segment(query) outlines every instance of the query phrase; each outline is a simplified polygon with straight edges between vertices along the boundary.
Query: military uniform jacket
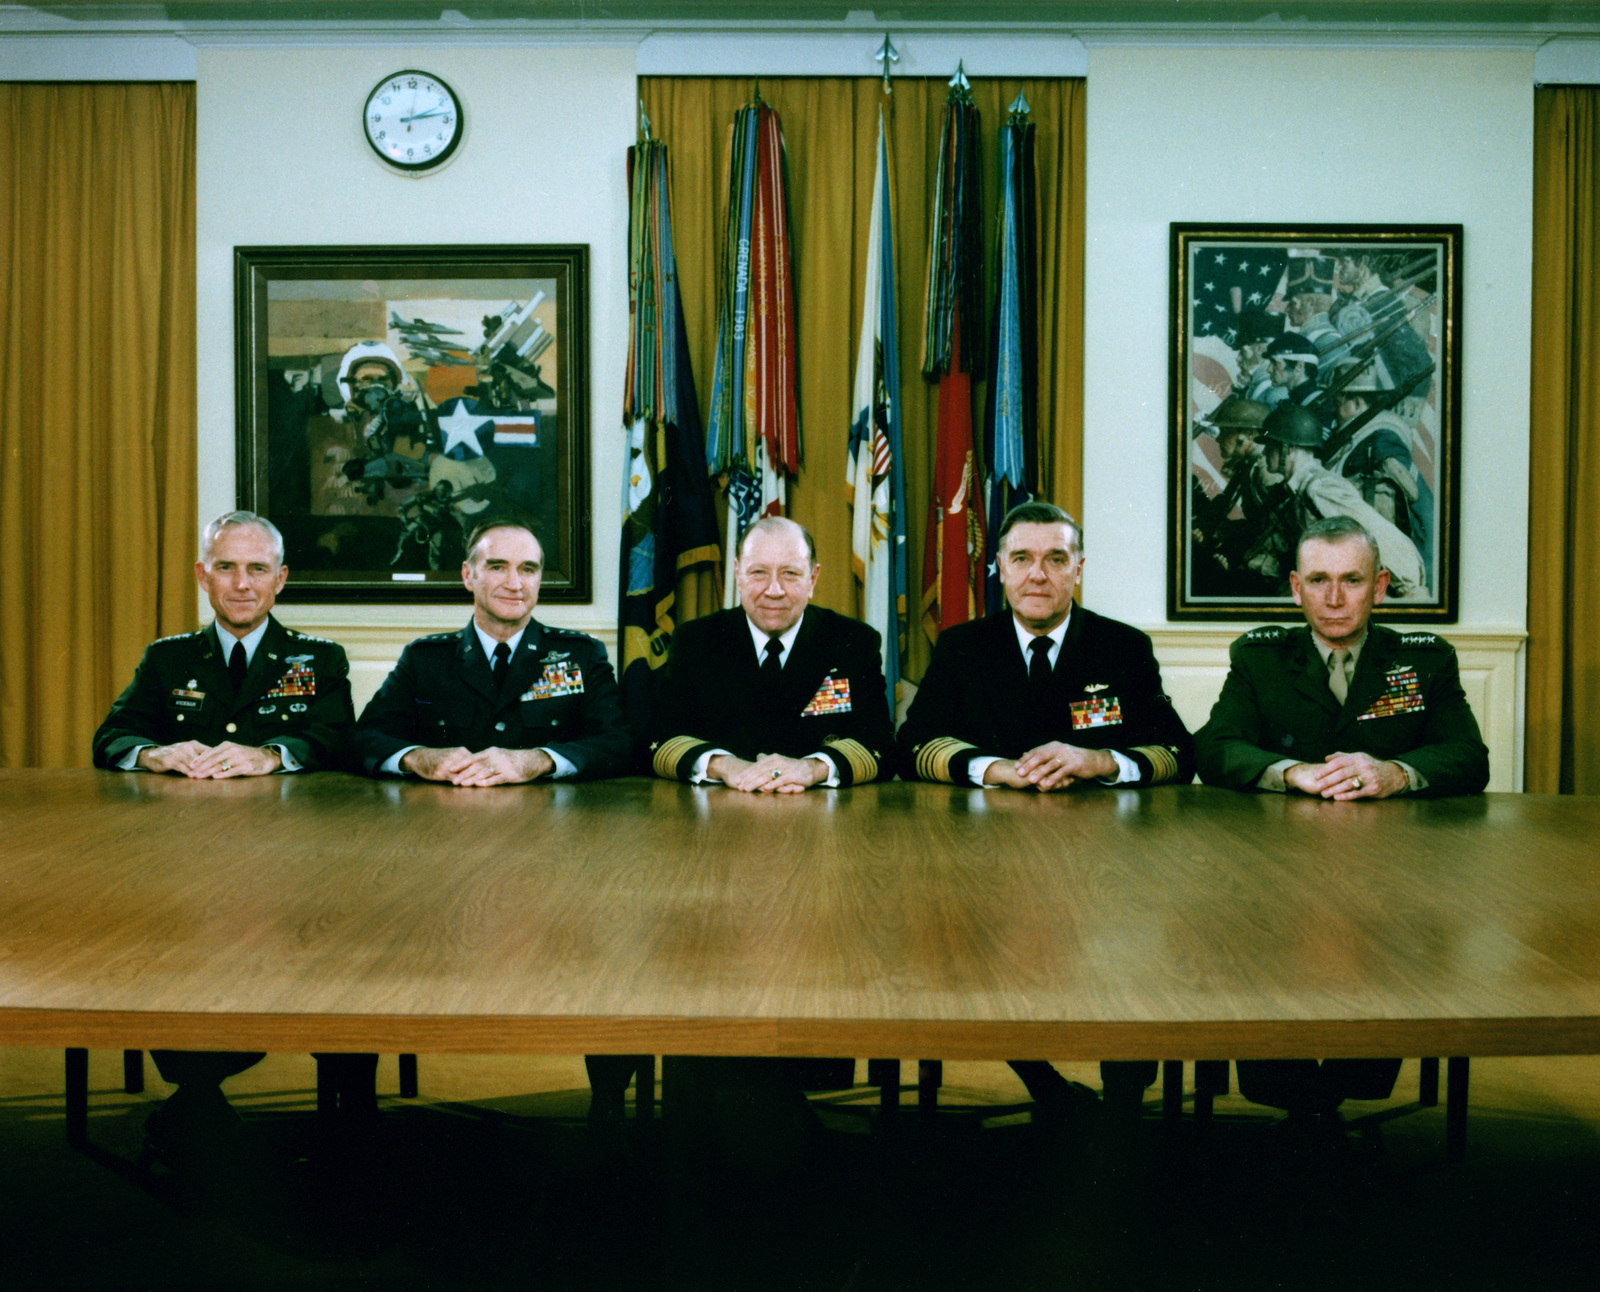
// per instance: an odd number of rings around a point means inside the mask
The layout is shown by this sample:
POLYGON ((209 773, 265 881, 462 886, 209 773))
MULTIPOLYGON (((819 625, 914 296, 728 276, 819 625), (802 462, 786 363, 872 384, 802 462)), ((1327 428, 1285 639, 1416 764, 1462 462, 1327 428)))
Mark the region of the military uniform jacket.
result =
POLYGON ((211 747, 228 740, 246 746, 282 745, 305 771, 339 765, 353 717, 346 654, 337 643, 291 631, 269 617, 267 630, 257 648, 240 692, 235 695, 213 625, 156 641, 146 649, 133 678, 93 737, 93 756, 96 767, 114 768, 132 748, 145 744, 168 745, 194 739, 211 747))
POLYGON ((742 609, 727 610, 687 622, 676 630, 667 662, 656 676, 652 764, 657 775, 687 780, 700 755, 719 748, 750 762, 766 752, 799 759, 821 752, 833 759, 842 786, 892 777, 894 738, 881 662, 879 634, 868 625, 816 606, 807 607, 775 691, 762 683, 748 618, 742 609))
POLYGON ((630 742, 614 674, 601 642, 583 633, 550 627, 531 619, 510 661, 505 686, 497 691, 488 659, 471 621, 460 632, 429 635, 410 642, 356 724, 352 745, 361 770, 376 775, 392 755, 406 747, 548 749, 573 763, 576 776, 595 777, 619 774, 627 760, 630 742))
POLYGON ((1008 610, 941 631, 929 665, 898 738, 901 773, 905 778, 969 784, 968 765, 977 756, 1016 759, 1034 747, 1053 741, 1096 750, 1117 750, 1138 765, 1140 785, 1193 779, 1193 741, 1165 694, 1149 637, 1134 628, 1074 605, 1055 667, 1042 696, 1031 694, 1027 662, 1019 648, 1013 616, 1008 610))
POLYGON ((1206 784, 1250 790, 1269 766, 1285 758, 1316 764, 1337 752, 1363 752, 1382 760, 1403 760, 1426 778, 1425 795, 1475 794, 1485 787, 1489 776, 1488 753, 1460 684, 1455 653, 1449 643, 1431 632, 1401 632, 1370 624, 1342 707, 1328 687, 1328 671, 1307 627, 1266 627, 1246 633, 1231 645, 1231 668, 1209 719, 1196 737, 1199 772, 1206 784))

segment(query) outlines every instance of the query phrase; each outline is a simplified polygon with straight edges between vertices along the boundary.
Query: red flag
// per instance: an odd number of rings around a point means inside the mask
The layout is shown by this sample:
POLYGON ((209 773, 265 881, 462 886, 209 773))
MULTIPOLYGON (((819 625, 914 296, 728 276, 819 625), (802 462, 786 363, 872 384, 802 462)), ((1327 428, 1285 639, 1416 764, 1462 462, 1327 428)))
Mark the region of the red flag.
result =
POLYGON ((939 377, 938 424, 934 472, 924 548, 923 597, 923 629, 935 641, 940 630, 983 614, 982 574, 983 522, 981 503, 976 490, 970 374, 960 361, 961 319, 958 305, 951 312, 951 368, 939 377))

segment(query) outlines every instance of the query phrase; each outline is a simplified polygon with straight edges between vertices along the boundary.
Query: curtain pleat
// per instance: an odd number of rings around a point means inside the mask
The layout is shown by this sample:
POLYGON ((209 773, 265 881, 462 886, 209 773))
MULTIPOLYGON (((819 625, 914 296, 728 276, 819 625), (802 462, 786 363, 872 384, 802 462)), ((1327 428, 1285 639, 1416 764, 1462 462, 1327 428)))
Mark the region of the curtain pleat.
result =
POLYGON ((1600 793, 1600 590, 1593 573, 1600 564, 1600 303, 1595 274, 1600 267, 1600 210, 1595 197, 1600 178, 1600 86, 1539 87, 1535 93, 1531 398, 1530 413, 1529 636, 1526 708, 1525 788, 1531 792, 1600 793))
MULTIPOLYGON (((880 100, 888 105, 893 157, 908 546, 911 605, 919 604, 923 546, 937 426, 937 387, 919 376, 924 273, 940 112, 948 88, 944 80, 897 78, 885 101, 880 78, 785 78, 760 80, 760 95, 780 113, 786 146, 792 209, 803 469, 790 491, 788 513, 814 533, 822 568, 817 603, 854 616, 861 610, 850 562, 850 512, 843 495, 880 100)), ((1027 98, 1038 133, 1040 208, 1040 480, 1048 481, 1052 499, 1077 514, 1081 506, 1084 110, 1083 80, 973 80, 972 93, 981 113, 986 306, 992 291, 999 127, 1019 90, 1027 98)), ((703 409, 709 392, 715 341, 715 294, 729 124, 757 87, 751 78, 641 78, 640 91, 654 136, 667 142, 672 156, 674 232, 688 338, 703 409)), ((719 607, 720 591, 692 578, 679 585, 684 619, 719 607)), ((931 646, 919 629, 910 633, 909 677, 920 678, 931 646)), ((974 411, 981 419, 983 386, 974 383, 974 411)))
POLYGON ((191 570, 196 539, 195 412, 195 96, 192 84, 29 84, 0 84, 0 128, 7 143, 0 164, 0 736, 0 766, 88 766, 91 735, 150 639, 194 626, 196 601, 191 570))

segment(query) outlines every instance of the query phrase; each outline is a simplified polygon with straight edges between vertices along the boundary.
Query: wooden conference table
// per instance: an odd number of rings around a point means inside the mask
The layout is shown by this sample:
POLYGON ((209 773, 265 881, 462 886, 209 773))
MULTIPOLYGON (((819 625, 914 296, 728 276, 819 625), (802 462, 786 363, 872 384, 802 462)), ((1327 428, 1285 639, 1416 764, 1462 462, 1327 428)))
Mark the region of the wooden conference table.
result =
POLYGON ((1511 795, 1343 804, 1187 787, 1042 796, 903 783, 769 798, 647 780, 469 790, 323 774, 212 782, 83 771, 0 772, 0 1045, 123 1048, 852 1056, 1062 1060, 1600 1053, 1600 799, 1511 795))

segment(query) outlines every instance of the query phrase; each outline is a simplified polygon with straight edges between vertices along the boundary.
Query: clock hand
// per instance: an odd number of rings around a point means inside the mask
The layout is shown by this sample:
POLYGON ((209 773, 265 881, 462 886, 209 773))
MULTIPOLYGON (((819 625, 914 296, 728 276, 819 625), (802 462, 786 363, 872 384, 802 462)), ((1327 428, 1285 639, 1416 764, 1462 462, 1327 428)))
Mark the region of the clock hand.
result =
POLYGON ((408 123, 417 120, 443 115, 448 111, 444 108, 434 108, 426 111, 409 116, 401 118, 402 122, 408 123))

